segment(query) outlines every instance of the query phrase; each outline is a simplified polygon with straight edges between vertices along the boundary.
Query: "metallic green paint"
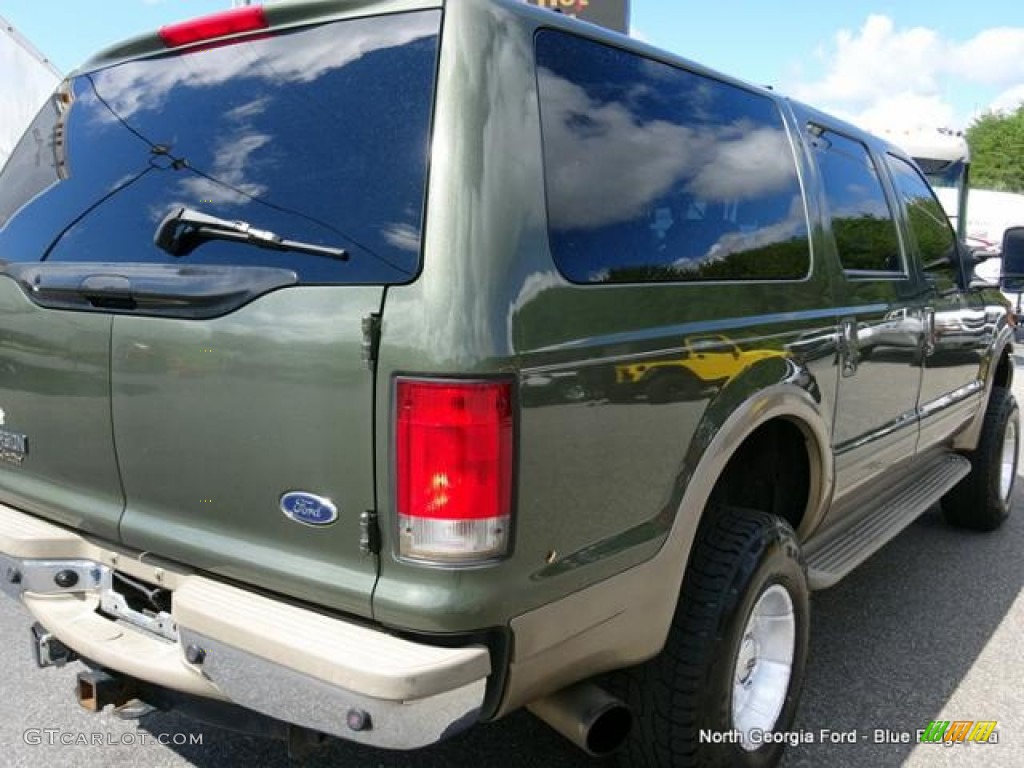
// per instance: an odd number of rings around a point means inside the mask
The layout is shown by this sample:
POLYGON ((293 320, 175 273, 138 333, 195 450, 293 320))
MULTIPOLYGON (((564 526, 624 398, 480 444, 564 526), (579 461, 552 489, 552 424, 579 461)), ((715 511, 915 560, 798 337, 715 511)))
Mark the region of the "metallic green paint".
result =
POLYGON ((28 451, 21 464, 0 462, 0 487, 3 501, 88 533, 115 540, 123 503, 111 432, 108 358, 111 318, 107 316, 48 311, 31 303, 14 280, 0 275, 0 404, 2 429, 27 435, 28 451))
MULTIPOLYGON (((680 508, 686 490, 722 434, 741 435, 765 413, 799 422, 817 467, 821 510, 829 503, 833 486, 850 487, 880 449, 916 448, 918 433, 947 441, 944 427, 919 428, 921 361, 901 347, 893 360, 872 353, 844 377, 843 319, 884 335, 895 311, 958 310, 931 301, 923 275, 907 275, 907 291, 854 284, 840 270, 814 164, 801 139, 806 113, 774 95, 789 130, 804 192, 812 249, 812 271, 803 281, 583 286, 569 283, 554 266, 548 244, 533 38, 540 26, 559 27, 703 72, 708 70, 608 32, 508 0, 449 0, 445 5, 421 274, 408 284, 386 288, 329 286, 280 289, 220 319, 195 321, 119 316, 112 320, 113 426, 128 504, 119 530, 124 543, 233 579, 406 630, 448 634, 497 626, 652 558, 677 520, 692 526, 703 510, 680 508), (519 413, 513 548, 507 560, 474 569, 440 569, 398 561, 393 500, 393 379, 398 375, 466 376, 515 374, 519 413), (678 382, 659 388, 613 389, 616 366, 677 359, 693 338, 720 335, 758 361, 721 381, 678 382), (322 530, 294 524, 277 507, 281 493, 299 489, 334 500, 341 514, 337 523, 322 530), (383 536, 380 557, 360 553, 358 515, 376 508, 383 536), (362 320, 376 311, 383 313, 376 371, 361 359, 362 320), (864 455, 841 458, 833 478, 831 441, 854 444, 866 437, 864 455), (881 390, 901 401, 883 413, 873 403, 881 390), (874 375, 884 369, 898 377, 891 389, 874 375), (907 424, 885 431, 904 411, 913 414, 907 424)), ((107 535, 120 507, 103 365, 109 317, 48 312, 31 307, 11 281, 3 281, 0 309, 35 350, 49 348, 75 327, 85 334, 75 348, 87 374, 52 415, 39 413, 40 436, 83 418, 83 443, 73 449, 95 471, 71 470, 80 487, 43 488, 20 469, 0 468, 5 499, 107 535), (87 509, 79 522, 68 516, 70 509, 87 509), (72 400, 89 403, 88 419, 72 400)), ((966 300, 984 307, 982 329, 942 375, 956 383, 981 377, 991 364, 991 336, 1005 326, 1005 310, 979 294, 966 300)), ((269 6, 273 24, 437 6, 436 1, 335 2, 269 6)), ((87 66, 103 66, 127 56, 158 54, 152 38, 109 50, 87 66)), ((17 362, 34 353, 7 344, 3 357, 17 362)), ((0 392, 13 403, 29 401, 5 380, 0 392)), ((952 384, 939 378, 934 400, 948 396, 952 384)), ((35 399, 45 378, 32 374, 35 399)), ((818 509, 802 534, 813 535, 818 509)))
MULTIPOLYGON (((669 355, 691 335, 719 332, 744 349, 797 350, 809 386, 813 381, 823 420, 830 421, 837 376, 834 363, 835 314, 829 307, 832 273, 819 262, 806 280, 787 283, 617 286, 581 286, 568 283, 556 270, 548 249, 532 41, 535 24, 561 20, 508 4, 470 0, 447 5, 435 121, 423 274, 413 285, 388 288, 383 317, 377 396, 378 493, 384 542, 380 580, 373 599, 376 619, 395 626, 441 633, 494 625, 622 571, 656 553, 676 515, 687 475, 700 455, 691 448, 707 426, 727 416, 731 390, 727 383, 656 405, 641 397, 613 403, 601 389, 619 362, 669 355), (514 547, 510 559, 492 567, 454 571, 419 567, 397 561, 390 475, 392 418, 389 382, 397 374, 491 374, 518 371, 522 405, 514 547), (501 71, 500 89, 480 74, 501 71), (811 351, 799 344, 817 338, 811 351), (724 413, 708 420, 709 408, 724 413)), ((758 386, 792 380, 793 365, 779 364, 758 386)), ((594 37, 615 36, 594 28, 594 37)))
POLYGON ((366 616, 370 615, 370 596, 377 573, 376 557, 360 552, 359 514, 374 507, 371 414, 372 373, 362 357, 362 318, 379 309, 382 287, 288 287, 263 297, 223 318, 199 321, 123 316, 114 317, 112 361, 114 431, 128 504, 120 528, 124 543, 207 571, 309 601, 366 616), (338 507, 339 519, 322 528, 296 524, 278 508, 281 495, 297 489, 330 499, 338 507))

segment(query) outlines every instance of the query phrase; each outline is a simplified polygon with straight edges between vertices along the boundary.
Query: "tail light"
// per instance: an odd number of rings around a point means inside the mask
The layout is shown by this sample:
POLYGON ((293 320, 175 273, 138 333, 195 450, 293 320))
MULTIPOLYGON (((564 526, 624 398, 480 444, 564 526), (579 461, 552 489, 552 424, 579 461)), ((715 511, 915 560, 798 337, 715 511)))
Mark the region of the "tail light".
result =
POLYGON ((511 382, 487 380, 445 381, 400 378, 396 385, 396 497, 399 532, 399 555, 407 559, 446 565, 471 565, 499 558, 508 552, 510 538, 514 432, 511 382))
POLYGON ((247 6, 217 13, 180 23, 161 27, 158 33, 166 47, 178 47, 201 41, 212 40, 240 33, 265 29, 269 26, 262 6, 247 6))

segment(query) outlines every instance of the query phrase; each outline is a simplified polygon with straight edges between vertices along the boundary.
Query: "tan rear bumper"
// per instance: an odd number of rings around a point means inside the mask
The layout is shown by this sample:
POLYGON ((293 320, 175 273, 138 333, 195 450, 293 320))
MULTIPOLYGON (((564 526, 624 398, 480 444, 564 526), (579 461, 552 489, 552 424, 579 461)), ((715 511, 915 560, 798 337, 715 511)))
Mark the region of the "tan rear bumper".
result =
POLYGON ((411 749, 432 744, 469 726, 478 719, 491 662, 484 646, 442 648, 398 638, 377 629, 325 615, 160 563, 92 542, 75 533, 0 504, 0 588, 21 601, 45 628, 67 647, 103 667, 174 690, 229 701, 280 720, 361 743, 393 749, 411 749), (177 642, 109 618, 98 612, 104 587, 114 570, 153 584, 160 584, 172 592, 170 634, 177 642), (352 710, 368 715, 370 727, 357 731, 349 727, 346 715, 352 710), (54 580, 58 572, 74 572, 74 585, 60 588, 54 580), (189 647, 198 664, 185 659, 189 647))

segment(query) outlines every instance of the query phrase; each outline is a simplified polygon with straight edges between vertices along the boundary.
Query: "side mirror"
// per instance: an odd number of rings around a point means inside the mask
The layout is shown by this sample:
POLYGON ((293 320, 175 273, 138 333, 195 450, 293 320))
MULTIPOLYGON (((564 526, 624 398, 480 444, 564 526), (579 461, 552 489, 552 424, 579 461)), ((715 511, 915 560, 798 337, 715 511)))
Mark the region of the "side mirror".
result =
POLYGON ((1000 286, 1005 293, 1024 293, 1024 227, 1018 226, 1009 228, 1005 231, 1003 239, 1000 286))

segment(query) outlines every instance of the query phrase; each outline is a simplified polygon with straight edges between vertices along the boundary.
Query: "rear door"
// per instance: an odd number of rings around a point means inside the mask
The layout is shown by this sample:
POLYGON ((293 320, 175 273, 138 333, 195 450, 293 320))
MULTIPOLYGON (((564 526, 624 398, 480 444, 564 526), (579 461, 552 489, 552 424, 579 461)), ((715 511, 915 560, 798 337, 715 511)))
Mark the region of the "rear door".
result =
POLYGON ((50 247, 68 221, 91 202, 71 187, 66 162, 66 144, 63 139, 68 112, 60 93, 47 102, 11 156, 0 177, 0 502, 21 508, 84 531, 108 538, 116 538, 123 502, 111 432, 109 362, 111 317, 100 314, 86 314, 51 305, 47 291, 53 269, 44 261, 50 247))
POLYGON ((372 406, 373 372, 364 350, 364 327, 380 309, 386 285, 410 281, 417 273, 440 12, 420 11, 291 28, 121 63, 76 78, 73 88, 72 162, 92 163, 93 187, 110 191, 70 229, 48 256, 109 328, 112 426, 126 502, 119 534, 126 545, 282 593, 366 615, 377 573, 376 557, 361 550, 360 515, 374 508, 372 406))
POLYGON ((897 221, 883 182, 883 172, 865 144, 817 117, 809 125, 809 140, 820 170, 835 246, 844 273, 836 291, 839 299, 841 344, 839 393, 833 437, 836 460, 837 498, 914 458, 919 427, 916 409, 921 379, 920 357, 923 343, 923 318, 918 307, 920 287, 902 248, 897 221))

